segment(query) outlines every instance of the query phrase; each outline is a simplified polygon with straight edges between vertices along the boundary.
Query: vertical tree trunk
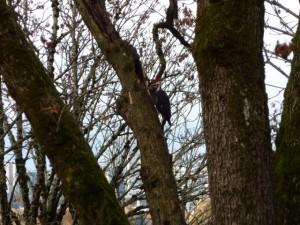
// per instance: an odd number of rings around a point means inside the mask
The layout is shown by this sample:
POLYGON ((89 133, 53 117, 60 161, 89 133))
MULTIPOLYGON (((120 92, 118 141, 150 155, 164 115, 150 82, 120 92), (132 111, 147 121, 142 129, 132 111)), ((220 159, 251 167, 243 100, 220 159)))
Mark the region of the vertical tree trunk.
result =
POLYGON ((107 181, 83 136, 75 120, 69 111, 67 110, 54 86, 53 81, 47 74, 45 69, 35 54, 32 48, 27 41, 21 28, 17 22, 12 9, 7 6, 5 0, 0 0, 0 70, 10 94, 15 100, 20 108, 26 115, 32 126, 35 135, 43 151, 49 158, 52 165, 62 182, 64 193, 79 212, 80 223, 88 225, 90 224, 97 225, 130 225, 115 196, 114 191, 107 181))
POLYGON ((276 141, 276 145, 277 149, 275 155, 275 179, 276 205, 277 225, 283 225, 300 224, 300 138, 300 79, 300 28, 298 24, 298 29, 293 39, 296 49, 292 63, 291 72, 284 96, 284 103, 280 129, 276 141))
POLYGON ((268 118, 267 99, 264 82, 264 69, 262 53, 264 17, 264 0, 251 0, 240 1, 236 0, 218 1, 199 0, 198 5, 198 14, 193 52, 200 78, 200 84, 204 122, 210 190, 212 207, 213 224, 218 225, 246 224, 265 225, 274 225, 274 220, 270 157, 271 152, 270 133, 268 118))

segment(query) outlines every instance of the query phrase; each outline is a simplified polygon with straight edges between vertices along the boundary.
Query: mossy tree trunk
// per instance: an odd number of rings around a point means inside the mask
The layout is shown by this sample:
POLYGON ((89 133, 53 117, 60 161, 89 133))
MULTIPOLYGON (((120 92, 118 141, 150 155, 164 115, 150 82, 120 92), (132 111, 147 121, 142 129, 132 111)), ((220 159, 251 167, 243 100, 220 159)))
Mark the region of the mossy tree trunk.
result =
POLYGON ((268 120, 267 98, 264 81, 264 69, 262 53, 264 16, 264 0, 249 0, 241 1, 237 0, 217 1, 200 0, 198 3, 196 33, 193 49, 193 53, 199 74, 207 152, 207 158, 213 221, 215 225, 249 224, 262 225, 274 225, 273 198, 271 176, 271 151, 270 132, 268 120))
POLYGON ((154 225, 168 224, 169 225, 179 225, 186 224, 183 213, 181 209, 177 192, 176 182, 172 170, 172 164, 165 138, 162 132, 155 108, 146 88, 145 80, 140 60, 135 48, 121 38, 113 26, 105 7, 105 1, 75 0, 78 9, 83 19, 94 37, 107 60, 113 67, 119 77, 122 87, 122 95, 118 100, 118 112, 132 129, 137 140, 141 156, 141 175, 152 219, 154 225))
POLYGON ((298 29, 294 37, 293 41, 296 47, 296 51, 294 51, 294 57, 292 63, 291 72, 285 92, 283 110, 280 128, 276 141, 275 166, 275 179, 276 207, 277 225, 283 225, 300 224, 300 50, 300 28, 298 24, 298 29))
POLYGON ((27 41, 21 28, 17 22, 12 9, 7 6, 5 0, 0 0, 0 70, 10 94, 15 100, 20 108, 26 115, 32 126, 36 137, 45 154, 48 156, 54 169, 62 181, 64 193, 74 205, 79 212, 79 216, 82 224, 91 225, 118 225, 129 224, 127 219, 124 213, 116 199, 114 191, 107 181, 83 136, 74 118, 66 108, 54 86, 53 81, 47 74, 45 69, 35 54, 32 48, 27 41))

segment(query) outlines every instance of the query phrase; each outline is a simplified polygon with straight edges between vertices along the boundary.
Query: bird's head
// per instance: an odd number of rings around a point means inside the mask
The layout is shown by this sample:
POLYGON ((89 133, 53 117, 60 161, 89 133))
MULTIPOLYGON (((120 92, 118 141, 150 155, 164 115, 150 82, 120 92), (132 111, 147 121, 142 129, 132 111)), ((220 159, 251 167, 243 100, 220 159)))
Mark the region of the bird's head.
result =
POLYGON ((159 87, 161 83, 161 78, 157 77, 159 78, 156 78, 150 81, 149 88, 151 90, 157 90, 159 87))

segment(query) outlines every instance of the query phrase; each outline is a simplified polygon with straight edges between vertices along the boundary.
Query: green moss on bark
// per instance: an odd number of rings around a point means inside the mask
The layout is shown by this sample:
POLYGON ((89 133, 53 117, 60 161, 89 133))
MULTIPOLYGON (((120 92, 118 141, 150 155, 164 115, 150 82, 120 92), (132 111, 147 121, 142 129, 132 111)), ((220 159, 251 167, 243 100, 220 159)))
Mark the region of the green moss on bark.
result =
MULTIPOLYGON (((103 7, 96 2, 92 2, 86 3, 86 1, 76 0, 77 6, 85 22, 97 41, 108 62, 113 66, 122 84, 122 93, 121 98, 117 101, 118 112, 123 118, 133 131, 137 140, 141 154, 141 163, 142 171, 147 171, 147 175, 142 177, 153 223, 154 224, 161 224, 184 225, 186 224, 183 212, 180 207, 177 191, 175 178, 172 172, 172 166, 169 157, 166 141, 162 132, 155 108, 143 82, 145 78, 142 71, 142 66, 135 48, 127 42, 113 35, 114 32, 105 31, 105 23, 101 22, 105 19, 107 13, 103 7), (157 181, 155 187, 151 186, 153 180, 157 181), (132 98, 129 102, 129 94, 132 98)), ((112 24, 107 25, 113 29, 112 24)))
POLYGON ((115 196, 113 189, 108 183, 106 179, 83 136, 74 118, 64 105, 57 92, 51 79, 47 74, 45 69, 26 40, 22 30, 4 1, 0 1, 0 17, 5 17, 5 19, 0 19, 0 69, 11 96, 14 98, 18 105, 26 115, 31 124, 37 139, 44 152, 48 157, 55 171, 61 179, 65 196, 69 198, 71 202, 79 213, 79 218, 82 224, 104 225, 128 225, 129 223, 115 196))
MULTIPOLYGON (((300 222, 300 159, 300 90, 300 72, 299 74, 300 66, 300 53, 297 49, 294 53, 291 72, 290 76, 284 96, 284 103, 281 123, 279 132, 276 139, 275 166, 275 190, 277 199, 276 204, 277 225, 299 224, 300 222)), ((299 50, 300 48, 300 27, 298 26, 297 32, 294 38, 294 42, 299 50)))
POLYGON ((267 101, 264 84, 264 73, 262 53, 263 23, 263 16, 264 10, 263 1, 239 1, 235 0, 223 1, 204 1, 198 1, 198 17, 196 23, 196 35, 193 48, 193 53, 199 73, 204 121, 205 136, 207 147, 208 167, 213 216, 213 224, 243 224, 246 217, 251 224, 274 224, 273 199, 270 175, 270 159, 271 149, 268 119, 267 101))

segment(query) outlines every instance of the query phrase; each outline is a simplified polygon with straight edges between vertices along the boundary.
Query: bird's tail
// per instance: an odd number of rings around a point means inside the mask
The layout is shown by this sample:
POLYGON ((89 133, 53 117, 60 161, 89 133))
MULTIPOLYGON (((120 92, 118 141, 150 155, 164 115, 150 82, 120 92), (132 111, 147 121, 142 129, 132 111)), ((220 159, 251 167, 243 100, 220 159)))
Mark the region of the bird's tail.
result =
POLYGON ((172 125, 170 120, 171 119, 167 120, 168 124, 171 126, 172 125))

